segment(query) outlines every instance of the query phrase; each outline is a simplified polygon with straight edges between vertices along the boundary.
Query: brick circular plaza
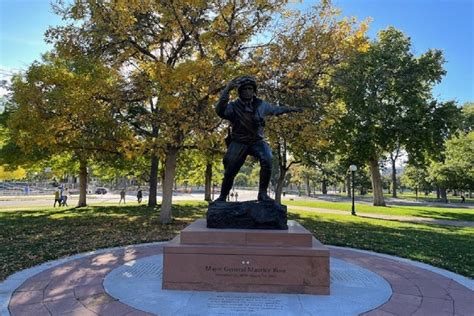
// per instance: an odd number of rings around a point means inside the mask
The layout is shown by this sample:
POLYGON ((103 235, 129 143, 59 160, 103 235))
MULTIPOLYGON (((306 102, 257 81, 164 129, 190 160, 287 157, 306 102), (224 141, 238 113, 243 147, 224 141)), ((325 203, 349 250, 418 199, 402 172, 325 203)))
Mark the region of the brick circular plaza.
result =
MULTIPOLYGON (((128 305, 116 297, 109 294, 104 286, 104 282, 111 273, 119 268, 152 256, 160 256, 164 243, 149 244, 100 250, 89 254, 82 254, 51 262, 16 273, 0 284, 0 315, 150 315, 154 315, 128 305)), ((380 304, 362 313, 362 315, 474 315, 474 281, 444 270, 407 260, 348 248, 330 247, 331 257, 375 273, 389 284, 392 292, 380 304)), ((265 315, 264 309, 260 309, 254 315, 265 315)), ((245 315, 237 311, 229 315, 245 315)), ((147 272, 153 275, 153 269, 147 272)), ((132 293, 135 288, 129 288, 132 293)), ((334 309, 334 315, 339 314, 334 309)), ((276 315, 274 310, 270 315, 276 315)))

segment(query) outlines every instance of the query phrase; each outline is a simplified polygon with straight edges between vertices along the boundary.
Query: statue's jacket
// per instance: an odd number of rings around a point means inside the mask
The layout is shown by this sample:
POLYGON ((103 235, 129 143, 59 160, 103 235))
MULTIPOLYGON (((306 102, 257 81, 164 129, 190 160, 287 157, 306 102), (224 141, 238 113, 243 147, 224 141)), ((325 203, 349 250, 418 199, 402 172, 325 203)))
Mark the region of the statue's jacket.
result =
POLYGON ((292 107, 282 106, 277 106, 270 104, 263 100, 256 97, 255 96, 251 102, 243 102, 240 98, 229 103, 229 93, 225 88, 215 107, 216 113, 222 118, 230 121, 231 125, 231 141, 235 141, 244 144, 253 144, 253 143, 264 140, 264 135, 265 117, 269 115, 280 115, 292 111, 292 107))

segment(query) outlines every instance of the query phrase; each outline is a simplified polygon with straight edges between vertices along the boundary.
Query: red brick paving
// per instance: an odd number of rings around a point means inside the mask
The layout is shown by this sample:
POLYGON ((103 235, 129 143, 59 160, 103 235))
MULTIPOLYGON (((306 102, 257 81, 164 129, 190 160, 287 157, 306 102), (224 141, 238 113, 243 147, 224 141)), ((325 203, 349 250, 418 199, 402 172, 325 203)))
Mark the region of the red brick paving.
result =
MULTIPOLYGON (((78 259, 44 271, 26 280, 13 294, 10 302, 9 309, 12 316, 21 315, 86 315, 143 316, 152 314, 137 310, 116 300, 105 292, 102 283, 106 275, 114 269, 131 260, 157 254, 162 252, 162 244, 144 247, 129 247, 122 249, 78 259)), ((460 284, 448 278, 430 271, 405 263, 389 259, 345 249, 331 249, 331 256, 362 266, 384 277, 391 286, 393 293, 389 300, 377 308, 361 315, 371 316, 404 315, 470 315, 474 315, 474 292, 460 284)))

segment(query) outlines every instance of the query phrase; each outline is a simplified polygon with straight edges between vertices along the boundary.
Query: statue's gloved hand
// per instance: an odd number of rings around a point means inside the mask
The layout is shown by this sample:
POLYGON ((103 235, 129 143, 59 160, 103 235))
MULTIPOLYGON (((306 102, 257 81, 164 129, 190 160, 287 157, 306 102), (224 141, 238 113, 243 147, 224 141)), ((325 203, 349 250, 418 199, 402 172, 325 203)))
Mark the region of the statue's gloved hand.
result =
POLYGON ((255 85, 256 85, 256 82, 254 77, 247 75, 243 75, 245 76, 240 76, 235 78, 228 83, 227 88, 229 90, 236 88, 243 84, 248 83, 255 85))
POLYGON ((237 77, 233 79, 227 84, 226 90, 230 90, 237 88, 239 86, 241 81, 242 81, 242 77, 237 77))

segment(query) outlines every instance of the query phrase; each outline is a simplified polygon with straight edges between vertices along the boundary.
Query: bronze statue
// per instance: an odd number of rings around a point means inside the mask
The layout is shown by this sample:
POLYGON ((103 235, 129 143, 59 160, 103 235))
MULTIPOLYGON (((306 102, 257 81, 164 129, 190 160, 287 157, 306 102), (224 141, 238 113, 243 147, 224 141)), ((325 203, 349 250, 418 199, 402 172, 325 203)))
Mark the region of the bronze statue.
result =
POLYGON ((231 125, 231 132, 226 141, 228 148, 223 160, 225 170, 220 195, 215 201, 226 201, 228 195, 233 185, 234 179, 245 161, 246 158, 249 154, 259 160, 261 169, 260 173, 258 199, 260 201, 274 201, 268 196, 267 191, 270 180, 272 167, 272 154, 269 146, 264 139, 264 135, 265 117, 269 115, 279 115, 290 112, 302 112, 302 109, 284 106, 274 106, 256 97, 257 86, 254 78, 250 76, 244 76, 236 78, 229 82, 222 92, 219 100, 215 107, 215 109, 219 117, 230 121, 231 125), (231 90, 237 88, 239 98, 229 103, 229 94, 231 90))

